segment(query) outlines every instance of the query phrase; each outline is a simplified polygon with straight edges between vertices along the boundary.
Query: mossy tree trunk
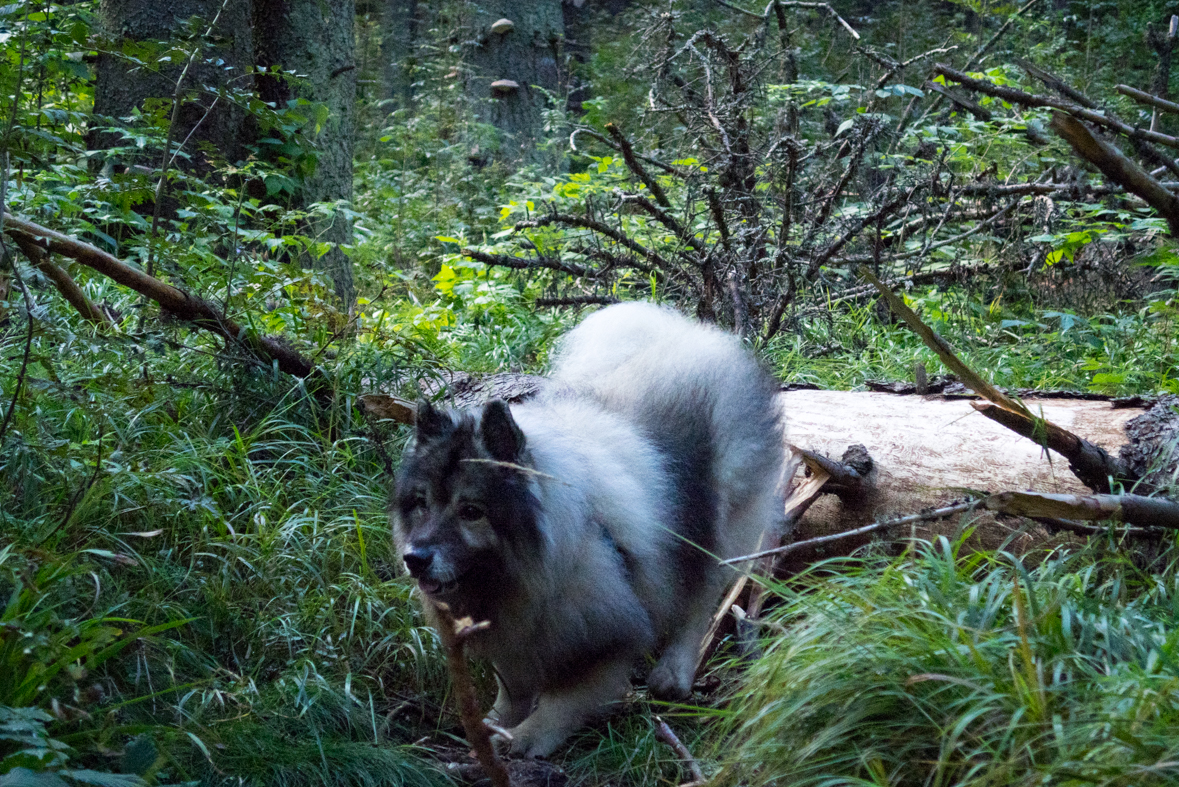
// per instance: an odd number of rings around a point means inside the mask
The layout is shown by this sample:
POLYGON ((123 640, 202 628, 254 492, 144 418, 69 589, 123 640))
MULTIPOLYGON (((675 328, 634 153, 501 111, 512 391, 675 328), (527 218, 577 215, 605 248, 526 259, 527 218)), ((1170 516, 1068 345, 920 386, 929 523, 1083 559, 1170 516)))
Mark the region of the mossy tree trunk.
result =
POLYGON ((469 6, 466 60, 469 65, 468 92, 479 104, 483 118, 506 133, 512 159, 529 153, 540 134, 545 98, 541 90, 555 92, 561 87, 558 64, 564 24, 561 0, 482 0, 469 6), (507 19, 511 26, 500 25, 498 32, 492 29, 496 22, 507 19), (492 84, 505 81, 516 84, 493 89, 492 84))
MULTIPOLYGON (((304 203, 348 203, 352 197, 352 166, 356 83, 355 79, 354 0, 102 0, 101 17, 109 53, 135 42, 165 42, 200 38, 212 25, 212 48, 197 52, 182 82, 180 112, 171 135, 174 140, 188 140, 185 152, 193 158, 187 168, 201 175, 212 169, 211 156, 234 162, 243 159, 258 130, 235 101, 225 96, 214 105, 215 91, 253 91, 280 107, 299 97, 327 107, 326 120, 309 128, 316 154, 315 168, 303 178, 304 203), (256 64, 264 68, 274 65, 307 78, 295 83, 264 77, 251 80, 241 78, 256 64), (204 20, 189 27, 192 17, 204 20)), ((124 118, 150 99, 172 99, 184 62, 155 73, 133 67, 129 58, 104 53, 99 59, 95 98, 95 114, 124 118)), ((350 260, 341 247, 352 242, 351 224, 344 212, 334 208, 308 224, 310 233, 329 245, 329 251, 312 262, 327 272, 346 309, 353 307, 356 295, 350 260)), ((111 135, 95 135, 91 145, 107 148, 116 143, 111 135)), ((185 166, 184 159, 178 158, 175 166, 185 166)))
POLYGON ((419 30, 419 0, 382 0, 380 8, 381 29, 380 50, 382 77, 382 98, 395 100, 397 108, 409 108, 413 99, 413 84, 417 60, 417 49, 419 30))
MULTIPOLYGON (((314 142, 317 155, 315 168, 303 181, 305 203, 346 203, 352 200, 353 150, 355 127, 356 71, 354 26, 355 0, 255 0, 254 26, 260 66, 280 65, 282 69, 307 76, 297 84, 271 79, 258 80, 263 98, 281 104, 298 97, 327 106, 327 120, 314 131, 314 142)), ((310 224, 317 239, 330 245, 330 250, 312 263, 328 274, 340 299, 349 310, 354 306, 356 297, 351 261, 341 246, 352 242, 352 224, 343 211, 335 209, 310 224)))
MULTIPOLYGON (((210 157, 222 157, 231 162, 242 158, 250 136, 242 110, 231 100, 217 100, 212 92, 242 85, 241 75, 249 70, 254 58, 254 42, 251 33, 251 0, 102 0, 99 15, 104 42, 97 63, 94 105, 94 114, 118 119, 129 116, 136 109, 143 110, 148 99, 170 99, 178 94, 177 83, 184 72, 179 92, 181 107, 171 137, 176 142, 188 140, 184 150, 188 157, 178 156, 173 165, 199 173, 211 170, 210 157), (188 40, 195 44, 213 22, 210 48, 198 52, 185 73, 183 61, 157 70, 137 67, 130 58, 118 53, 135 48, 139 44, 188 40), (212 65, 220 58, 222 65, 212 65)), ((91 137, 92 148, 107 148, 120 143, 113 134, 96 134, 91 137)), ((162 111, 171 112, 170 102, 162 111)))

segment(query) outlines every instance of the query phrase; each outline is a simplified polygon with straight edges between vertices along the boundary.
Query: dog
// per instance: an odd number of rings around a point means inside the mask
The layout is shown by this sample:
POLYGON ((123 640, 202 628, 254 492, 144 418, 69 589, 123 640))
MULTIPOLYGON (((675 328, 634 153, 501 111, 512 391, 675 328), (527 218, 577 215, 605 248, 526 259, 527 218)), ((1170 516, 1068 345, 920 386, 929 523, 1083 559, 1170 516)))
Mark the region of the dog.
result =
POLYGON ((718 560, 752 552, 764 530, 776 531, 783 519, 784 426, 775 397, 778 387, 735 336, 651 304, 629 303, 606 307, 587 318, 559 343, 550 381, 535 399, 511 406, 499 400, 465 411, 443 410, 423 401, 416 411, 416 431, 398 469, 392 515, 394 534, 406 567, 429 603, 445 602, 455 614, 491 624, 467 640, 475 656, 491 661, 499 689, 490 717, 512 737, 496 742, 514 754, 546 757, 597 712, 626 694, 633 665, 648 652, 660 655, 647 680, 653 697, 678 701, 690 696, 701 643, 726 582, 733 577, 718 560))

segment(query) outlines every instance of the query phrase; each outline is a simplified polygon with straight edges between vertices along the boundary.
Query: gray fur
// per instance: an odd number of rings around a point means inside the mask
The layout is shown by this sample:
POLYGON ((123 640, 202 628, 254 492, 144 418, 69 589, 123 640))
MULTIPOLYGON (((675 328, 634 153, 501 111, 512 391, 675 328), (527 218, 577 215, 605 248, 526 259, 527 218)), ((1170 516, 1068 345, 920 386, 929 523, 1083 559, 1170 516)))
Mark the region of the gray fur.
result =
POLYGON ((676 700, 690 695, 698 649, 728 575, 715 560, 753 551, 764 529, 776 530, 782 517, 783 428, 774 397, 776 386, 734 337, 651 304, 611 306, 589 317, 562 341, 549 390, 537 399, 509 407, 496 401, 474 411, 441 411, 422 405, 417 434, 399 473, 393 519, 398 543, 424 594, 449 604, 456 614, 491 620, 491 629, 476 636, 472 648, 494 664, 501 689, 492 713, 512 734, 511 751, 534 756, 547 755, 598 709, 622 696, 633 661, 653 648, 662 654, 648 681, 655 695, 676 700))

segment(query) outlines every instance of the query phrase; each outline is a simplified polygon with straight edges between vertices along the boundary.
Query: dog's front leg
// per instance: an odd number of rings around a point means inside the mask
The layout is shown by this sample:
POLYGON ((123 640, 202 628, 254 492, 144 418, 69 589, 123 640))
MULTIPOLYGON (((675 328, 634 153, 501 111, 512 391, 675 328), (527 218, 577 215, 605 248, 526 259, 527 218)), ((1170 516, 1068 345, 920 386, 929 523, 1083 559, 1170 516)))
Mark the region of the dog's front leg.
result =
POLYGON ((505 728, 516 726, 526 719, 531 712, 537 696, 537 689, 528 682, 505 677, 501 671, 496 670, 496 678, 498 689, 497 697, 488 717, 498 725, 505 728))
POLYGON ((631 662, 630 658, 603 662, 595 667, 585 676, 570 688, 554 692, 541 693, 536 710, 521 723, 511 730, 512 740, 509 746, 511 753, 532 757, 546 757, 573 732, 608 704, 623 697, 628 690, 631 662))

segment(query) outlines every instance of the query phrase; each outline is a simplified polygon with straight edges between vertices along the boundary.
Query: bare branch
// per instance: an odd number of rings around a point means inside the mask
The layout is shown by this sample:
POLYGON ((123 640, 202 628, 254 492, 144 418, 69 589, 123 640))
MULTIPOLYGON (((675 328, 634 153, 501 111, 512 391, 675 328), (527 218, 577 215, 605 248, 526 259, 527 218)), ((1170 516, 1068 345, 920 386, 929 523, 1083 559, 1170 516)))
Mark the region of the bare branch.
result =
POLYGON ((110 254, 91 245, 28 221, 4 214, 5 232, 12 236, 23 235, 33 240, 44 239, 47 250, 75 260, 153 300, 174 316, 220 336, 232 344, 243 348, 256 358, 268 364, 274 362, 282 372, 301 378, 309 378, 315 369, 311 362, 279 338, 257 335, 227 316, 215 305, 135 269, 110 254))
POLYGON ((664 208, 670 208, 671 204, 662 187, 642 166, 629 142, 618 127, 613 123, 608 123, 604 126, 614 139, 622 153, 628 167, 650 191, 658 204, 664 208))
POLYGON ((1077 104, 1048 96, 1033 95, 1017 89, 997 85, 987 80, 975 79, 962 72, 943 64, 937 64, 934 68, 935 72, 976 91, 1002 99, 1007 102, 1027 106, 1057 109, 1098 125, 1112 129, 1129 137, 1157 143, 1174 148, 1179 148, 1179 138, 1139 128, 1077 104))
POLYGON ((461 253, 466 257, 488 265, 520 270, 533 269, 549 269, 554 270, 578 277, 593 277, 597 272, 591 269, 565 262, 557 258, 542 256, 527 258, 486 253, 472 248, 464 248, 461 253))
POLYGON ((1131 192, 1139 196, 1167 220, 1173 236, 1179 235, 1179 199, 1148 173, 1110 144, 1096 137, 1078 120, 1065 113, 1057 112, 1053 117, 1050 127, 1069 143, 1077 155, 1094 165, 1111 180, 1131 192))

